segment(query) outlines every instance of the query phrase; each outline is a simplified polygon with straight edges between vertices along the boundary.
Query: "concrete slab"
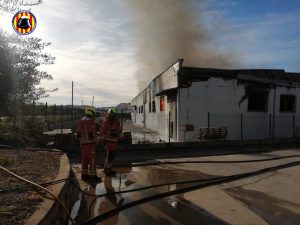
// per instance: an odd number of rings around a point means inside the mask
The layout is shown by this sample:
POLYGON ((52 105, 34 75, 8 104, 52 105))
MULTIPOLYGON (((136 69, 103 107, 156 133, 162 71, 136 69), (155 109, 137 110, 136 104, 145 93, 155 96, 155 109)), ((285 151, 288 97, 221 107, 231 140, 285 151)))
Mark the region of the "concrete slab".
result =
MULTIPOLYGON (((300 166, 284 169, 248 178, 171 197, 148 203, 126 210, 106 221, 107 224, 187 224, 199 224, 214 225, 218 224, 247 225, 286 225, 297 224, 300 219, 300 179, 299 175, 300 166)), ((81 183, 83 189, 94 194, 101 194, 119 190, 127 190, 138 187, 161 183, 197 179, 204 179, 247 172, 300 160, 300 157, 271 161, 240 164, 236 163, 220 164, 185 164, 184 161, 199 160, 203 161, 212 160, 240 160, 263 159, 274 157, 292 155, 299 155, 299 149, 257 154, 231 155, 174 159, 166 159, 162 161, 174 161, 182 160, 182 164, 148 166, 116 169, 118 173, 115 178, 105 178, 100 170, 97 174, 103 177, 103 182, 99 183, 94 187, 81 183)), ((98 199, 94 202, 86 196, 81 209, 91 208, 78 216, 87 219, 100 214, 121 204, 136 200, 154 194, 179 189, 190 185, 179 185, 166 186, 147 191, 117 195, 113 197, 98 199)), ((81 165, 76 165, 78 170, 81 165)))
POLYGON ((220 219, 232 225, 269 225, 264 220, 253 212, 244 204, 240 201, 236 200, 226 193, 217 187, 210 187, 212 188, 207 188, 200 190, 187 193, 183 194, 183 198, 202 208, 206 210, 220 219))
MULTIPOLYGON (((300 220, 300 166, 295 167, 268 173, 253 177, 248 178, 214 187, 192 192, 184 194, 184 198, 205 209, 216 216, 231 224, 297 224, 300 220), (233 207, 233 212, 230 211, 233 207)), ((300 161, 300 157, 272 161, 240 164, 231 163, 229 164, 190 164, 185 168, 191 171, 200 171, 207 174, 222 176, 253 171, 268 167, 279 165, 295 161, 300 161)), ((278 151, 261 155, 257 154, 253 155, 233 155, 195 158, 191 159, 182 159, 183 161, 188 160, 241 160, 258 159, 299 154, 299 150, 288 150, 286 151, 278 151)), ((182 168, 184 164, 170 165, 171 168, 176 169, 182 168)))

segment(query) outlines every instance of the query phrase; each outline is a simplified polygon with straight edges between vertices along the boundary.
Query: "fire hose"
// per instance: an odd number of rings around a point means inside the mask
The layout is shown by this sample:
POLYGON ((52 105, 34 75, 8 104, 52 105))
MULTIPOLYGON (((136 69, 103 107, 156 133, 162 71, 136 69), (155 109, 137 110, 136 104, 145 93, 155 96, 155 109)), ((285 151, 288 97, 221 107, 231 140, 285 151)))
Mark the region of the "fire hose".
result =
POLYGON ((227 176, 224 176, 217 179, 209 180, 199 180, 200 184, 195 185, 180 189, 161 193, 153 195, 134 201, 130 202, 108 211, 85 222, 83 225, 94 225, 107 219, 117 214, 126 209, 128 209, 148 202, 167 197, 184 193, 192 191, 197 190, 211 186, 227 183, 238 180, 266 173, 273 171, 300 165, 300 161, 292 162, 272 167, 270 167, 255 171, 227 176))
MULTIPOLYGON (((242 179, 246 176, 255 176, 256 174, 265 173, 272 169, 273 170, 299 165, 300 160, 295 162, 289 163, 275 167, 271 167, 267 168, 261 170, 243 174, 239 174, 202 180, 191 180, 174 182, 158 184, 139 188, 128 190, 110 193, 99 195, 93 195, 85 192, 79 187, 71 180, 71 183, 84 194, 98 198, 107 196, 111 195, 127 193, 136 191, 140 191, 158 187, 163 186, 178 184, 198 183, 202 183, 197 185, 182 189, 175 191, 183 191, 179 193, 184 193, 185 189, 190 192, 189 188, 194 188, 198 189, 203 188, 205 184, 209 186, 216 185, 220 183, 229 182, 233 179, 233 180, 242 179)), ((272 158, 252 160, 245 160, 209 161, 184 161, 162 162, 144 162, 132 164, 124 164, 131 167, 144 166, 166 164, 173 164, 200 163, 207 163, 211 164, 218 163, 243 163, 260 162, 291 158, 300 157, 300 155, 292 155, 288 156, 284 156, 272 158)), ((61 182, 69 179, 64 179, 57 181, 50 182, 42 184, 37 184, 33 182, 19 176, 13 173, 0 165, 0 169, 12 175, 17 178, 30 184, 31 185, 26 186, 16 187, 10 189, 4 190, 0 190, 0 193, 8 191, 15 189, 23 188, 27 188, 33 186, 40 188, 48 193, 62 206, 73 225, 76 224, 63 204, 59 198, 58 198, 52 193, 41 185, 53 184, 61 182)), ((123 210, 127 208, 131 208, 137 204, 142 204, 159 198, 155 196, 150 196, 144 199, 142 199, 126 204, 108 212, 97 217, 103 216, 98 222, 106 219, 110 217, 109 215, 113 215, 118 214, 113 210, 123 210)), ((164 194, 170 194, 165 197, 177 194, 172 192, 161 193, 164 194)), ((162 196, 160 194, 157 196, 162 196)))
MULTIPOLYGON (((300 157, 300 155, 292 155, 288 156, 284 156, 265 159, 249 160, 236 160, 208 161, 186 161, 160 162, 150 163, 146 162, 133 164, 132 167, 141 166, 158 165, 165 164, 163 165, 170 164, 183 164, 190 163, 211 164, 216 164, 223 163, 221 164, 232 163, 248 163, 259 162, 274 161, 282 159, 295 158, 296 158, 300 157)), ((79 191, 86 195, 93 197, 99 198, 108 196, 112 195, 128 193, 132 192, 141 191, 154 188, 171 185, 178 184, 184 184, 195 183, 205 181, 211 181, 216 180, 223 177, 215 177, 217 178, 212 178, 205 180, 198 180, 200 179, 174 182, 165 183, 157 184, 149 186, 138 188, 127 190, 109 193, 97 195, 88 193, 84 191, 77 185, 73 182, 72 183, 79 191)), ((127 166, 132 165, 130 164, 126 164, 127 166)))
POLYGON ((46 192, 53 197, 52 201, 53 200, 57 201, 61 207, 62 207, 72 224, 72 225, 76 225, 76 223, 72 217, 71 216, 68 210, 64 205, 62 201, 50 191, 47 189, 38 184, 35 183, 20 176, 19 176, 16 174, 1 166, 0 165, 0 169, 9 174, 20 180, 30 184, 31 185, 40 189, 41 189, 46 192))

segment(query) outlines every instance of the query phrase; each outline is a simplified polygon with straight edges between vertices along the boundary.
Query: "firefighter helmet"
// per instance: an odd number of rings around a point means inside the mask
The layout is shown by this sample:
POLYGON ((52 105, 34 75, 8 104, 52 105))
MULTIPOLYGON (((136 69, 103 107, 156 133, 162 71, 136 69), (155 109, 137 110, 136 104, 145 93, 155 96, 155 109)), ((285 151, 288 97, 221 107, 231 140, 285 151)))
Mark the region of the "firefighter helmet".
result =
POLYGON ((18 21, 17 26, 20 28, 27 29, 31 27, 31 26, 28 16, 22 16, 18 21))
POLYGON ((95 108, 91 107, 89 107, 85 109, 85 115, 91 117, 95 117, 96 113, 96 112, 95 108))
POLYGON ((108 110, 108 117, 113 118, 117 115, 117 109, 113 108, 112 108, 108 110))

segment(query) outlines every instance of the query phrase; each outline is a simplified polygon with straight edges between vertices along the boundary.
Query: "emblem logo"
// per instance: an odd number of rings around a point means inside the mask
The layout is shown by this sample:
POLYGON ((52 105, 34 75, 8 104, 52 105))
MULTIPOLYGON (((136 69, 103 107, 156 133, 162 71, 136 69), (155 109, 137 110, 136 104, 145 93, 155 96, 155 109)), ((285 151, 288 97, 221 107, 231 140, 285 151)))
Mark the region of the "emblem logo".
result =
POLYGON ((26 35, 30 34, 35 30, 37 23, 36 16, 35 18, 34 14, 28 11, 24 10, 25 11, 20 11, 15 14, 12 20, 12 25, 14 29, 18 34, 22 35, 26 35))

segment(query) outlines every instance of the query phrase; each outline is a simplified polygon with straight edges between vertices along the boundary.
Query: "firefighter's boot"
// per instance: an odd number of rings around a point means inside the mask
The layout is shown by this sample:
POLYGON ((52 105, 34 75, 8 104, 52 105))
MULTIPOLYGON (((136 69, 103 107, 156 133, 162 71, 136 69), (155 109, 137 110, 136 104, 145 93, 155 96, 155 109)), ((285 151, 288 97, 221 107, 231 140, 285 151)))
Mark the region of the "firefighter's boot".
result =
POLYGON ((106 167, 105 169, 104 167, 103 173, 104 171, 105 175, 111 177, 117 175, 115 174, 117 173, 110 168, 106 167))
POLYGON ((88 178, 91 182, 92 181, 99 183, 102 182, 102 178, 97 176, 98 175, 89 175, 88 178))
POLYGON ((81 180, 88 180, 89 179, 89 175, 87 174, 81 174, 81 180))

